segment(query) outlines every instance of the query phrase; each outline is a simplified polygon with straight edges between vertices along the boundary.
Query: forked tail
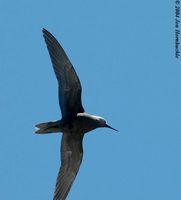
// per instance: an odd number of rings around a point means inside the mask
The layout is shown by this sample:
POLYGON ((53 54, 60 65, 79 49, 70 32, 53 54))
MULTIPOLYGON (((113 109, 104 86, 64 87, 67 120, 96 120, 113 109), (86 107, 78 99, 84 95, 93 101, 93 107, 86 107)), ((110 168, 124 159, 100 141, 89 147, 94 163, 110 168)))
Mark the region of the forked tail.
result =
POLYGON ((50 133, 61 132, 60 123, 61 125, 60 120, 57 121, 53 122, 48 122, 42 123, 35 125, 36 129, 35 133, 40 134, 46 134, 50 133))

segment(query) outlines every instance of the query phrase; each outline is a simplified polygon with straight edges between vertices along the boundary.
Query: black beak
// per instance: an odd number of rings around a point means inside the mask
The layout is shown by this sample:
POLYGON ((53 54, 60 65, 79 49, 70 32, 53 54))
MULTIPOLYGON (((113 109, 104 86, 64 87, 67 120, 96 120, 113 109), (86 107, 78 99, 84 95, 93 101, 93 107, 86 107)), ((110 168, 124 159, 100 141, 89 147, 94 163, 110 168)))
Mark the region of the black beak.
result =
POLYGON ((106 124, 105 123, 105 127, 109 128, 115 131, 119 132, 119 131, 110 126, 106 124))

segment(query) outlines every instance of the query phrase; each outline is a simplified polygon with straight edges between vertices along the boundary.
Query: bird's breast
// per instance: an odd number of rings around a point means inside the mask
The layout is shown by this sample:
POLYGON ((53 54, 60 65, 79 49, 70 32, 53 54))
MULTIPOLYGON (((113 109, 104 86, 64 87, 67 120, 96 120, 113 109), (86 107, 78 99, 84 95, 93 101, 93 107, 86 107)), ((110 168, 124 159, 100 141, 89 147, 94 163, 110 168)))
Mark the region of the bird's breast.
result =
POLYGON ((72 120, 65 123, 64 123, 62 128, 63 132, 76 133, 86 133, 92 130, 93 130, 98 127, 96 121, 92 119, 87 117, 81 116, 77 116, 76 118, 72 119, 72 120))

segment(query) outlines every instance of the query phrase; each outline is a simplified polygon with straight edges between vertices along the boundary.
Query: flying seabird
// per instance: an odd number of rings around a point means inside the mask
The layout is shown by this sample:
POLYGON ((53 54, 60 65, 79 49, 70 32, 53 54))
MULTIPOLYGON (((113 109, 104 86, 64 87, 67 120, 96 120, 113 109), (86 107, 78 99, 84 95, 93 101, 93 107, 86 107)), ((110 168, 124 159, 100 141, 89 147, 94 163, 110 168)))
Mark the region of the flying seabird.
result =
POLYGON ((61 46, 54 36, 44 28, 42 31, 46 43, 53 67, 56 77, 58 81, 59 103, 62 115, 62 119, 57 121, 51 122, 41 123, 36 125, 37 130, 36 133, 41 134, 51 133, 56 132, 62 132, 63 134, 61 142, 61 166, 58 173, 53 200, 65 200, 72 185, 80 166, 82 160, 83 152, 82 142, 85 133, 100 127, 106 127, 118 131, 107 124, 104 118, 86 113, 82 105, 81 98, 81 86, 80 81, 69 59, 61 46))

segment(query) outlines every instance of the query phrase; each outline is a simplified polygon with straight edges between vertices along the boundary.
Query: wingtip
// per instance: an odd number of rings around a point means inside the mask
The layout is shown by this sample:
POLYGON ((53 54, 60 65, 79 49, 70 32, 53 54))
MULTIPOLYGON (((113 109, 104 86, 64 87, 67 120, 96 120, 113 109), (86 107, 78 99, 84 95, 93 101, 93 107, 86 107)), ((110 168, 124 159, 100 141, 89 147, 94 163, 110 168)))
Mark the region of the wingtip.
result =
POLYGON ((43 37, 44 37, 46 41, 46 38, 50 38, 56 40, 56 39, 46 28, 42 28, 43 37))
POLYGON ((45 34, 47 32, 48 32, 46 28, 42 28, 42 32, 45 34))

